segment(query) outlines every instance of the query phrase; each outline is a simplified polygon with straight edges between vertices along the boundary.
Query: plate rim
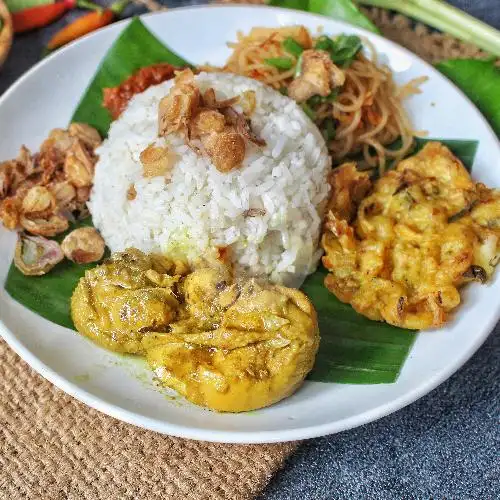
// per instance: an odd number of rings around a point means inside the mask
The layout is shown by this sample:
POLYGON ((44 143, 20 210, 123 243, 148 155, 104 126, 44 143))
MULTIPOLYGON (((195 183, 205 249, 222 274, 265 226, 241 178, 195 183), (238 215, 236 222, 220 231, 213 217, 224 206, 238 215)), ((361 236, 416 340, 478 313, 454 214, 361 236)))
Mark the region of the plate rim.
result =
MULTIPOLYGON (((487 323, 483 324, 470 349, 455 359, 444 368, 431 376, 415 388, 392 400, 367 411, 329 423, 299 428, 286 429, 278 431, 244 431, 204 429, 173 424, 166 421, 140 415, 96 396, 62 376, 42 361, 11 332, 0 317, 0 335, 13 350, 33 369, 57 387, 81 402, 94 409, 124 422, 149 430, 178 437, 212 442, 249 444, 282 442, 312 438, 343 431, 372 422, 403 408, 432 391, 451 376, 472 357, 489 335, 500 317, 500 303, 495 314, 487 323)), ((500 150, 500 142, 487 120, 461 89, 431 65, 409 50, 383 36, 347 22, 311 13, 299 11, 301 14, 316 20, 326 19, 352 29, 358 30, 369 38, 374 37, 379 39, 424 65, 426 70, 443 78, 456 89, 462 98, 466 100, 483 123, 500 150)), ((87 38, 96 36, 99 32, 112 29, 116 26, 125 27, 133 18, 127 18, 76 40, 60 50, 41 60, 14 82, 0 97, 0 106, 7 101, 12 93, 43 66, 78 44, 84 44, 87 38)), ((141 19, 157 16, 165 16, 180 10, 198 12, 207 9, 243 10, 250 9, 293 13, 298 11, 285 8, 257 5, 213 5, 182 6, 166 11, 145 14, 137 17, 141 19)), ((2 283, 1 291, 10 298, 2 283)))

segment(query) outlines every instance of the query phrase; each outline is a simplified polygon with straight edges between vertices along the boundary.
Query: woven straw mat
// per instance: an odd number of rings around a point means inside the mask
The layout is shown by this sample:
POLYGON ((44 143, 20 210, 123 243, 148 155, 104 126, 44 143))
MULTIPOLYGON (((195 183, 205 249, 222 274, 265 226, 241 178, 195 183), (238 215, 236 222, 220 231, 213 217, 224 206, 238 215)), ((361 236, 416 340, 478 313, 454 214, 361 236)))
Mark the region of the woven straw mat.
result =
MULTIPOLYGON (((239 500, 255 498, 298 445, 294 443, 270 445, 223 445, 179 439, 158 434, 128 425, 91 409, 54 387, 31 369, 0 340, 0 394, 0 500, 30 499, 45 500, 105 500, 140 499, 239 500)), ((381 9, 368 9, 367 13, 379 27, 385 36, 398 42, 430 61, 451 57, 480 57, 484 55, 475 46, 462 43, 446 35, 431 32, 423 25, 415 25, 401 15, 394 16, 381 9)), ((152 5, 151 10, 155 10, 154 0, 148 0, 152 5)), ((263 3, 256 0, 248 3, 263 3)))

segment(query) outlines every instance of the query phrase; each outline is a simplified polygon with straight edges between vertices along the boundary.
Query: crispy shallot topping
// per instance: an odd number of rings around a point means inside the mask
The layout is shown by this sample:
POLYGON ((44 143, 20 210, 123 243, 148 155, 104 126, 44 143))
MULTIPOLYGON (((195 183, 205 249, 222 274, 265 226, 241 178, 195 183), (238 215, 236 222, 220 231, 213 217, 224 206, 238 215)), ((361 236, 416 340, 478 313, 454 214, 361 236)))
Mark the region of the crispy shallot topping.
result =
POLYGON ((173 167, 178 157, 166 147, 158 147, 152 144, 140 153, 140 159, 143 166, 143 175, 148 178, 150 177, 165 176, 169 179, 173 167))
POLYGON ((190 138, 193 139, 198 138, 205 134, 209 134, 213 132, 219 133, 223 131, 225 126, 225 118, 223 114, 214 109, 201 108, 194 117, 189 126, 190 134, 190 138))
POLYGON ((265 216, 267 212, 265 209, 257 208, 251 208, 247 210, 246 210, 243 215, 246 217, 250 217, 265 216))
POLYGON ((137 192, 135 188, 134 184, 131 184, 128 189, 127 192, 127 200, 131 201, 135 200, 137 196, 137 192))
MULTIPOLYGON (((241 97, 241 106, 244 113, 237 112, 232 106, 240 101, 240 96, 218 101, 214 89, 209 87, 200 97, 200 91, 195 85, 194 76, 191 70, 185 70, 177 74, 175 82, 168 95, 161 100, 159 106, 159 136, 165 136, 171 133, 179 132, 184 135, 187 145, 198 154, 204 153, 208 156, 219 171, 225 173, 240 168, 245 156, 246 148, 245 139, 259 146, 265 146, 265 141, 261 139, 252 131, 250 121, 246 118, 252 114, 256 106, 255 91, 245 91, 241 97), (202 144, 204 150, 200 150, 198 141, 202 144)), ((146 164, 142 152, 141 157, 141 163, 146 164)))
POLYGON ((23 228, 33 234, 45 236, 54 236, 68 228, 68 219, 74 220, 76 211, 79 217, 87 213, 85 203, 89 198, 93 181, 94 167, 97 160, 93 149, 102 142, 98 132, 87 124, 73 123, 68 130, 53 129, 41 146, 40 153, 33 154, 23 145, 17 158, 0 164, 0 220, 7 229, 14 230, 23 228))
POLYGON ((70 136, 80 140, 88 147, 94 149, 100 145, 102 141, 100 136, 96 129, 86 124, 82 123, 75 123, 70 124, 69 129, 68 129, 70 136))
POLYGON ((68 219, 60 215, 52 215, 48 218, 36 218, 32 219, 22 215, 19 220, 22 227, 27 231, 33 234, 48 237, 53 237, 67 230, 69 226, 68 219))
POLYGON ((57 264, 64 259, 64 255, 58 243, 41 237, 30 236, 23 233, 19 233, 18 239, 15 250, 14 261, 15 266, 25 275, 30 276, 40 276, 45 274, 53 268, 57 264))
POLYGON ((159 128, 158 132, 159 136, 165 136, 174 132, 180 132, 186 134, 188 124, 198 107, 200 100, 200 94, 199 90, 194 84, 194 75, 189 68, 178 73, 175 78, 175 82, 168 95, 161 100, 159 106, 159 128))
POLYGON ((50 186, 51 191, 55 197, 57 205, 59 209, 64 210, 70 208, 76 197, 76 190, 74 186, 68 181, 63 181, 61 182, 57 182, 50 186))
POLYGON ((105 244, 103 239, 95 228, 85 227, 74 230, 65 237, 61 245, 62 250, 68 259, 78 264, 87 264, 101 260, 104 254, 105 248, 105 244))
POLYGON ((15 197, 11 197, 4 200, 0 205, 0 217, 5 228, 9 230, 14 230, 18 227, 20 214, 19 211, 19 202, 15 197))
POLYGON ((243 137, 233 129, 228 126, 222 133, 214 133, 202 136, 201 140, 206 152, 215 166, 220 172, 225 173, 229 172, 240 167, 245 157, 245 143, 243 137))
POLYGON ((256 96, 255 91, 250 90, 248 91, 244 91, 241 98, 240 102, 243 112, 245 116, 250 117, 253 113, 256 107, 256 96))
POLYGON ((216 109, 222 109, 230 107, 235 104, 239 102, 239 96, 235 96, 231 98, 219 101, 217 101, 215 91, 213 88, 208 88, 203 95, 202 100, 205 107, 216 109))
POLYGON ((33 217, 43 217, 50 214, 55 210, 56 204, 56 199, 54 195, 50 190, 43 186, 34 186, 27 192, 21 204, 21 214, 33 217))
POLYGON ((76 187, 84 187, 91 186, 93 182, 94 168, 94 162, 91 156, 86 149, 83 142, 77 138, 74 143, 68 151, 64 164, 64 171, 68 180, 76 187))

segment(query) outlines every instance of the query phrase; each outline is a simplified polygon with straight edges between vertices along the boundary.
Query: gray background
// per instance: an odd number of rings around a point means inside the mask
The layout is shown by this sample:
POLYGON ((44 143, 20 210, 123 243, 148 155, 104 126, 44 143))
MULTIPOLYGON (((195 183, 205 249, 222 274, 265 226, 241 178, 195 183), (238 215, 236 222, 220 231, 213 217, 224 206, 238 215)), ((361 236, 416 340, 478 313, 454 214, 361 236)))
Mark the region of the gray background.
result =
MULTIPOLYGON (((487 500, 500 498, 500 434, 499 430, 500 396, 500 325, 485 344, 459 372, 431 393, 412 405, 377 422, 335 435, 307 441, 270 483, 260 500, 365 499, 476 499, 487 500)), ((43 47, 53 33, 76 13, 71 15, 45 29, 16 38, 12 52, 0 74, 0 95, 16 79, 39 59, 43 47)), ((500 0, 455 0, 450 2, 500 29, 500 0)), ((204 3, 198 0, 165 2, 170 6, 204 3)), ((141 8, 129 7, 125 14, 141 13, 141 8)))

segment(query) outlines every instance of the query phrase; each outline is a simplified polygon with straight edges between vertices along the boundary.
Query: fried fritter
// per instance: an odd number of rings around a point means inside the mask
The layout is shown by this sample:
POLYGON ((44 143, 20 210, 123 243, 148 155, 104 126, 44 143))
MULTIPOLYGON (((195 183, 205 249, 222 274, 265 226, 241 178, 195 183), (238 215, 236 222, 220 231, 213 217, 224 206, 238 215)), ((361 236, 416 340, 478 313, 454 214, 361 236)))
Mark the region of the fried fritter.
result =
POLYGON ((474 182, 460 161, 443 145, 434 142, 428 144, 416 155, 400 162, 396 169, 388 172, 373 184, 371 193, 360 202, 351 194, 366 188, 366 179, 348 163, 335 171, 332 181, 333 192, 347 193, 342 203, 331 203, 322 240, 325 253, 323 263, 330 273, 325 280, 325 286, 342 301, 351 304, 356 311, 372 319, 411 329, 422 329, 441 326, 448 320, 450 312, 460 304, 459 286, 471 280, 484 282, 490 278, 500 257, 500 192, 474 182), (346 199, 353 205, 346 206, 346 199))

